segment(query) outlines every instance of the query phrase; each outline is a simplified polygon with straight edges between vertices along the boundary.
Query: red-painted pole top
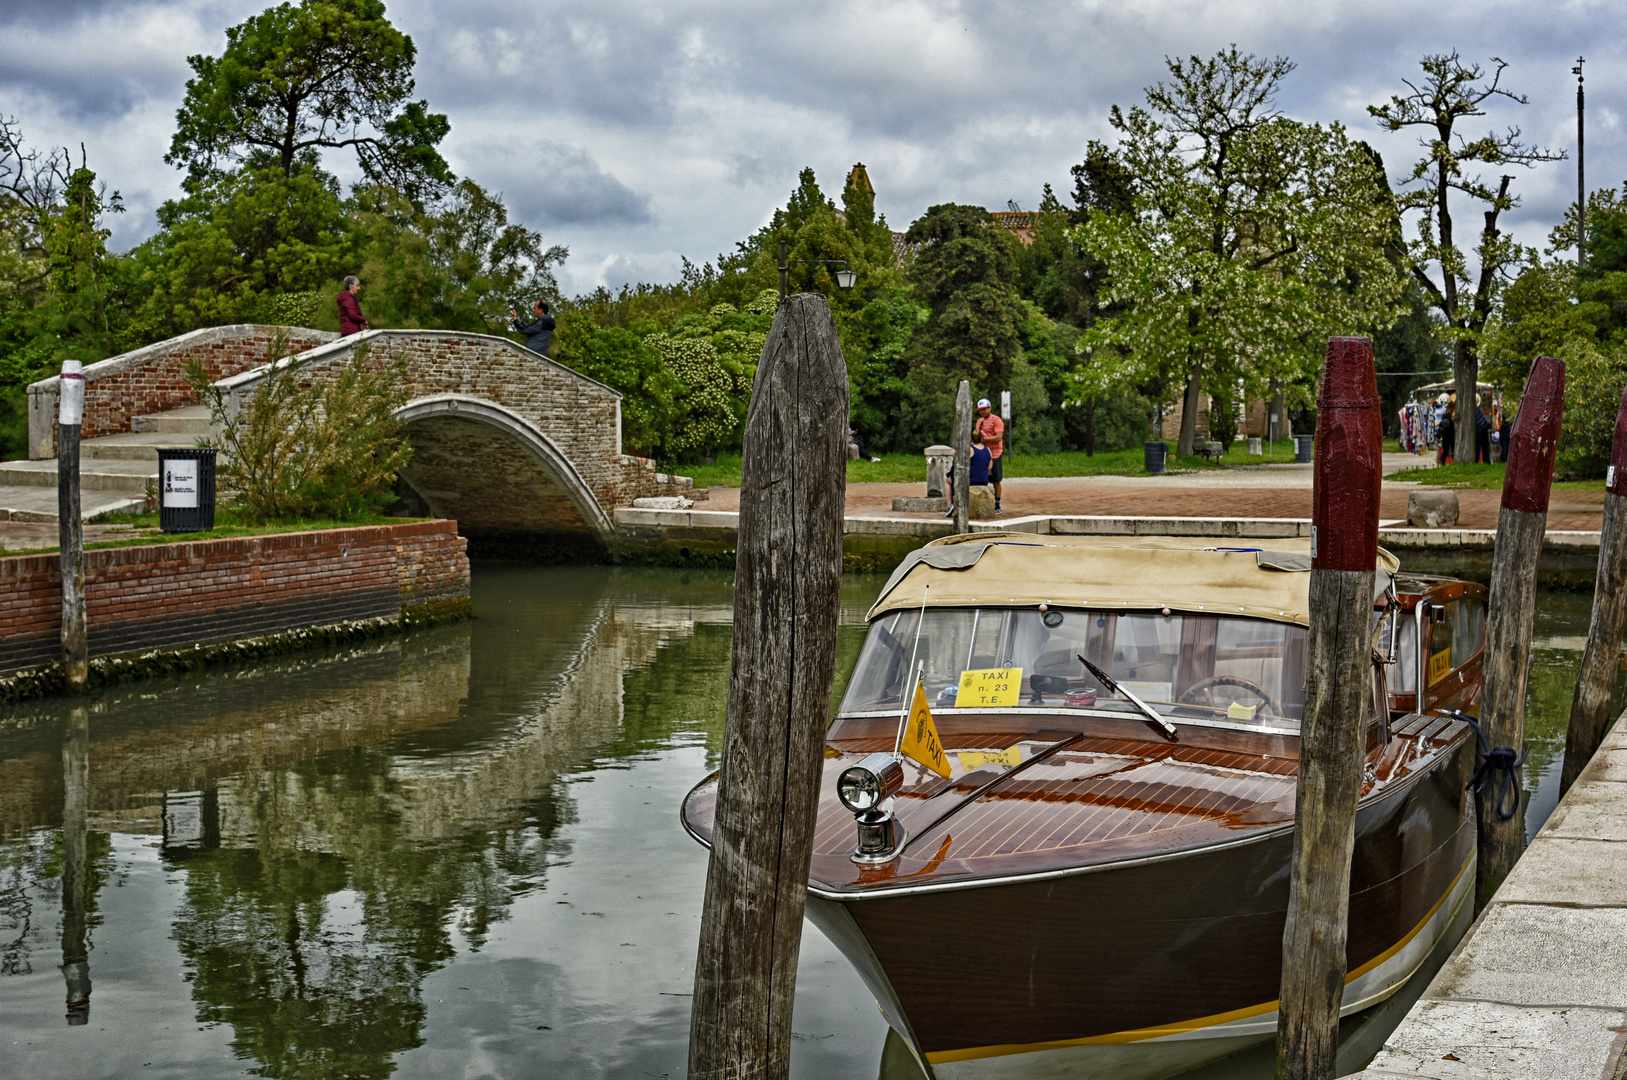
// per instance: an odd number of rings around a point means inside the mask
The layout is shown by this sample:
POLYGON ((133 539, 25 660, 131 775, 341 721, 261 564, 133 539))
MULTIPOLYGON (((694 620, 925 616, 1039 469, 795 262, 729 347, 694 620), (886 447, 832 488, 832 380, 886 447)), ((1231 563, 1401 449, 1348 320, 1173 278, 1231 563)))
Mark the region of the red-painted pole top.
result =
POLYGON ((1627 390, 1624 391, 1614 430, 1611 460, 1606 479, 1606 492, 1615 495, 1620 495, 1627 491, 1627 390))
POLYGON ((1329 339, 1318 410, 1313 471, 1313 569, 1367 572, 1375 568, 1377 553, 1377 530, 1382 477, 1382 408, 1377 389, 1372 344, 1368 338, 1346 337, 1329 339))
POLYGON ((1511 436, 1501 504, 1502 508, 1547 514, 1556 454, 1563 419, 1565 364, 1553 357, 1541 356, 1534 361, 1519 406, 1511 436))

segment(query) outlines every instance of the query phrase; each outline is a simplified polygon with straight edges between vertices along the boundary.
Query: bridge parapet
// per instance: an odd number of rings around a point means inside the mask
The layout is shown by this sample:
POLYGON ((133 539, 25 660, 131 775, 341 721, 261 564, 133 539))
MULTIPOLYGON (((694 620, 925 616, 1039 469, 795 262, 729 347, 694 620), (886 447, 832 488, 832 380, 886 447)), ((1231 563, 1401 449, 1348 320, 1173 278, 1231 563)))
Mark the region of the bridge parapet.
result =
MULTIPOLYGON (((130 431, 130 419, 198 403, 184 375, 191 360, 200 360, 210 377, 217 380, 263 365, 279 337, 286 337, 288 346, 301 352, 335 340, 337 334, 305 328, 250 324, 240 324, 201 329, 88 365, 83 369, 86 382, 82 437, 91 438, 130 431)), ((39 460, 56 457, 59 378, 54 376, 28 385, 30 459, 39 460)))
POLYGON ((412 398, 401 412, 419 455, 405 475, 436 513, 459 519, 461 525, 489 529, 540 530, 550 521, 559 531, 583 531, 608 544, 613 511, 639 497, 685 493, 690 481, 657 472, 651 460, 621 454, 621 395, 610 387, 504 338, 467 332, 387 329, 353 335, 218 381, 230 409, 240 409, 273 367, 297 364, 303 377, 321 377, 322 368, 348 362, 360 345, 407 361, 407 389, 412 398), (532 492, 502 490, 521 474, 531 477, 532 492))

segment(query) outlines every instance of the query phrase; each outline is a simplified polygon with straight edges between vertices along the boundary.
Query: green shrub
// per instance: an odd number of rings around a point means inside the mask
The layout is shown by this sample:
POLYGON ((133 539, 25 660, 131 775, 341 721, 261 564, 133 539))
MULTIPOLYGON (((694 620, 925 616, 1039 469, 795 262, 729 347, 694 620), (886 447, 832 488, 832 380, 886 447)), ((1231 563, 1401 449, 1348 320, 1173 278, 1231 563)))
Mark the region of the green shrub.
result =
MULTIPOLYGON (((393 412, 406 401, 406 358, 375 356, 361 345, 333 376, 329 367, 308 372, 290 363, 268 370, 241 411, 231 412, 224 395, 214 387, 198 361, 189 366, 188 378, 200 398, 208 404, 220 436, 201 440, 199 445, 222 452, 220 475, 229 505, 254 522, 326 517, 344 521, 379 511, 396 500, 393 489, 396 476, 412 455, 393 412)), ((268 349, 268 363, 287 354, 287 338, 278 338, 268 349)))
POLYGON ((1555 476, 1561 479, 1591 479, 1603 477, 1610 460, 1615 421, 1627 382, 1627 348, 1617 345, 1600 346, 1586 339, 1574 338, 1558 351, 1566 365, 1565 408, 1555 476))

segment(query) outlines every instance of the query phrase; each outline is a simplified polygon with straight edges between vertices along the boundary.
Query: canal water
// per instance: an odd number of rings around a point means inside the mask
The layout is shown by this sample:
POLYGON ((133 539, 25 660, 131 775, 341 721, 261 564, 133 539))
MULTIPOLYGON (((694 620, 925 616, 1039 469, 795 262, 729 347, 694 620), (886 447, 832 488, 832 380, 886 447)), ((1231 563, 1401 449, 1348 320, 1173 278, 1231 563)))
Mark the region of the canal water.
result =
MULTIPOLYGON (((728 684, 732 577, 728 573, 481 565, 474 574, 474 622, 242 668, 145 682, 91 697, 82 711, 55 699, 0 710, 0 1075, 54 1077, 683 1077, 689 1002, 707 855, 678 825, 681 796, 717 764, 728 684)), ((812 928, 804 935, 793 1029, 793 1075, 812 1078, 904 1077, 873 999, 834 948, 812 928)), ((1529 832, 1554 806, 1573 677, 1587 629, 1589 596, 1557 592, 1540 596, 1532 683, 1529 832)), ((844 584, 839 683, 858 654, 865 610, 883 579, 851 576, 844 584)))

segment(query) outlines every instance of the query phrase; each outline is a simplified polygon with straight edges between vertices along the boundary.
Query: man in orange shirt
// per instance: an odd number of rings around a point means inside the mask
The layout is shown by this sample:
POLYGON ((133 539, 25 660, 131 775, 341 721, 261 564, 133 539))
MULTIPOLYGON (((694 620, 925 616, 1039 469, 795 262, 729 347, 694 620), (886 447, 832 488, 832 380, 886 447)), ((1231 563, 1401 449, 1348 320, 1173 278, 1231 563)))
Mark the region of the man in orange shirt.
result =
POLYGON ((982 434, 984 443, 991 455, 989 478, 993 486, 995 497, 995 513, 1001 513, 1003 466, 1003 443, 1004 423, 1000 417, 993 415, 990 400, 985 398, 977 402, 978 419, 974 423, 974 430, 982 434))

